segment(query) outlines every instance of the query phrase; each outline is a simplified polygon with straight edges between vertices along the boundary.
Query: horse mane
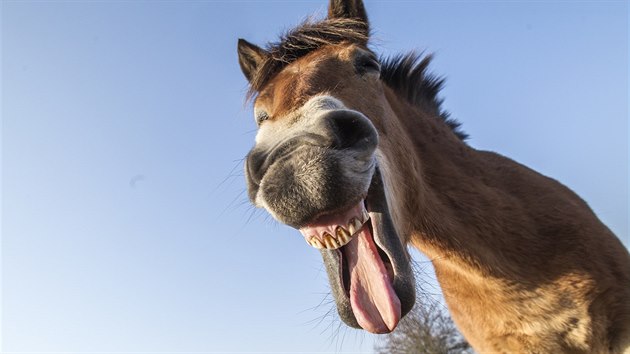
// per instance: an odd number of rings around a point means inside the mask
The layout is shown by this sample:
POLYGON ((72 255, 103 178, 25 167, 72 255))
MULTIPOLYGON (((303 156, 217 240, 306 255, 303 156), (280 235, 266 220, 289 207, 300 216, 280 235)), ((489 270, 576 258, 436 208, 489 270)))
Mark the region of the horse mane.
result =
MULTIPOLYGON (((252 77, 247 97, 252 98, 265 87, 272 78, 285 67, 300 58, 324 46, 345 43, 353 43, 367 47, 369 36, 369 29, 367 24, 362 20, 350 18, 331 18, 315 22, 308 19, 300 25, 282 35, 279 41, 270 43, 266 46, 266 50, 269 54, 252 77)), ((466 140, 469 136, 460 129, 461 123, 450 117, 449 113, 441 107, 443 100, 437 96, 444 84, 444 79, 429 73, 427 69, 432 58, 431 54, 425 56, 412 52, 407 54, 386 58, 380 58, 381 66, 381 79, 410 103, 434 114, 446 123, 461 140, 466 140)))
POLYGON ((408 102, 434 114, 442 119, 461 140, 466 140, 469 135, 461 130, 461 123, 454 118, 450 117, 450 113, 442 108, 443 99, 439 98, 438 95, 445 82, 444 78, 436 76, 427 70, 432 59, 432 55, 423 56, 414 52, 403 55, 400 54, 393 57, 380 59, 381 65, 381 79, 389 86, 405 98, 408 102))

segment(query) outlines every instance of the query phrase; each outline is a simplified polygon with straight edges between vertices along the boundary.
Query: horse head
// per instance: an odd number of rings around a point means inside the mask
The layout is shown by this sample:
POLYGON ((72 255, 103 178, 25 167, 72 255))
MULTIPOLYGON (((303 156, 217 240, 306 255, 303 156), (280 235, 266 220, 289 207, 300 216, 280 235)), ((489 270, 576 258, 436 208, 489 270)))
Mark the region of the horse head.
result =
POLYGON ((382 148, 382 137, 395 138, 396 130, 388 116, 392 114, 381 78, 381 62, 368 47, 368 21, 362 2, 331 1, 327 19, 320 22, 303 24, 266 50, 240 39, 238 48, 240 65, 255 94, 254 112, 258 128, 255 145, 248 155, 245 166, 249 197, 255 205, 264 208, 276 219, 299 230, 308 244, 321 251, 340 316, 348 325, 377 333, 390 332, 412 307, 415 299, 413 275, 405 245, 408 236, 395 225, 383 178, 383 170, 386 164, 382 148))

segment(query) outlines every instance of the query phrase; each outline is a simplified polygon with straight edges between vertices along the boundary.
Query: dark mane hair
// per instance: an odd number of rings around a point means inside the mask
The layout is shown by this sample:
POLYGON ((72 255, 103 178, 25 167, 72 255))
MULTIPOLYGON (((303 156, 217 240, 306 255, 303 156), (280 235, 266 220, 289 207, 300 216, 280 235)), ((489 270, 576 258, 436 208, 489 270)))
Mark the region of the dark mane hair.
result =
MULTIPOLYGON (((363 20, 347 18, 333 18, 315 22, 308 20, 282 36, 279 41, 267 44, 266 50, 269 54, 251 79, 248 97, 252 98, 279 72, 286 66, 300 58, 324 46, 345 43, 352 43, 361 45, 366 48, 369 37, 369 27, 363 20)), ((381 80, 404 97, 411 103, 434 114, 443 120, 461 140, 466 140, 469 136, 460 129, 461 123, 450 117, 450 114, 441 107, 443 100, 437 96, 444 83, 444 79, 429 73, 427 69, 432 57, 431 55, 423 56, 413 52, 405 55, 399 55, 389 58, 381 58, 381 80)))
POLYGON ((452 130, 461 140, 466 140, 469 135, 461 130, 461 123, 455 119, 450 117, 450 113, 442 108, 443 99, 439 98, 438 95, 445 82, 443 78, 436 76, 428 71, 428 67, 432 59, 431 55, 423 56, 414 52, 403 55, 398 55, 393 57, 380 59, 381 65, 381 79, 390 87, 407 99, 407 101, 440 117, 452 130))
POLYGON ((289 64, 306 55, 324 46, 345 43, 354 43, 366 46, 369 37, 367 24, 361 20, 346 18, 334 18, 315 22, 307 20, 296 28, 284 34, 278 42, 269 43, 266 48, 269 55, 251 79, 248 97, 252 97, 264 87, 278 72, 289 64))

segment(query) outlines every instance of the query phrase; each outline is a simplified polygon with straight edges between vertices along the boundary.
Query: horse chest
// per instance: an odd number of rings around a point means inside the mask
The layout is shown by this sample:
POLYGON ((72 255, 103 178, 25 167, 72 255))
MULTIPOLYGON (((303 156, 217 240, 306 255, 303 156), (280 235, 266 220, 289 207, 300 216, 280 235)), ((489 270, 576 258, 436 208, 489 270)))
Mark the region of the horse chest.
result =
POLYGON ((438 264, 435 268, 446 301, 454 321, 473 347, 480 352, 515 353, 572 352, 588 352, 589 344, 592 334, 591 321, 588 311, 588 303, 576 301, 577 297, 557 289, 545 288, 527 289, 495 279, 482 276, 473 272, 458 272, 451 266, 438 264))

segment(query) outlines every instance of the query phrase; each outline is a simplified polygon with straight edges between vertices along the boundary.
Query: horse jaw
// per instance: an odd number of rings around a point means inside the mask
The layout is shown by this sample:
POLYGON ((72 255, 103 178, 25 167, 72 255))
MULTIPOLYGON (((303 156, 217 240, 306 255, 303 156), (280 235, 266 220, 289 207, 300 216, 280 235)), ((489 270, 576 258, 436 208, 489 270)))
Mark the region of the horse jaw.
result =
POLYGON ((394 226, 388 207, 380 171, 376 168, 365 202, 369 215, 369 222, 352 239, 348 244, 338 249, 320 249, 339 314, 343 321, 350 326, 367 330, 373 333, 386 333, 392 331, 403 316, 412 309, 415 299, 415 291, 414 278, 408 255, 394 226))

